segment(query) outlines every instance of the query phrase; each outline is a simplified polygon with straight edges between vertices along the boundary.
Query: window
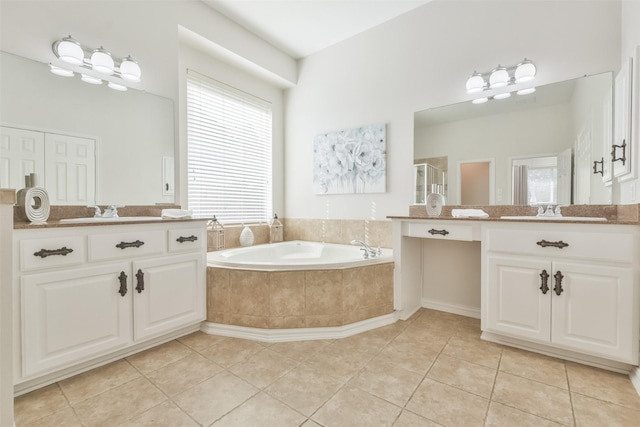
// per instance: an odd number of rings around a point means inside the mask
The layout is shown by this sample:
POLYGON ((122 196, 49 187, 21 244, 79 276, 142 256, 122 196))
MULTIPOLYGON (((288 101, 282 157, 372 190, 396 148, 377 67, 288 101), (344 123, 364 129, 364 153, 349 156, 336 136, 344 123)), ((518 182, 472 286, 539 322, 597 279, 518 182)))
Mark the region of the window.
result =
POLYGON ((270 103, 189 70, 187 77, 187 123, 188 207, 196 218, 208 218, 214 215, 223 223, 251 223, 268 221, 272 214, 272 116, 270 103))
POLYGON ((514 182, 513 187, 515 204, 527 204, 531 205, 544 204, 557 204, 558 184, 557 178, 558 174, 557 164, 558 160, 557 156, 550 156, 544 157, 521 159, 516 159, 512 161, 514 182), (517 194, 527 194, 526 200, 521 200, 517 194), (524 174, 518 182, 517 178, 524 174))

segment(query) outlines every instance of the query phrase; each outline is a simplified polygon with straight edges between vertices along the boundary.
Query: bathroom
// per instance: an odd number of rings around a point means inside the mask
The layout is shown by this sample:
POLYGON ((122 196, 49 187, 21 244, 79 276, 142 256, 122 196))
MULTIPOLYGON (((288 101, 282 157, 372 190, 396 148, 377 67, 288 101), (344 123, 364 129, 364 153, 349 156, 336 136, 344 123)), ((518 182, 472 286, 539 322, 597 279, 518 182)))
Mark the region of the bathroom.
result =
MULTIPOLYGON (((321 240, 347 242, 375 227, 381 247, 393 246, 392 229, 388 216, 407 215, 414 196, 413 176, 414 112, 470 100, 463 85, 473 70, 483 71, 501 63, 516 63, 526 56, 537 62, 536 84, 542 85, 604 72, 617 72, 640 43, 640 30, 635 24, 640 18, 640 6, 634 1, 538 2, 495 2, 431 1, 401 16, 311 55, 297 58, 278 49, 201 2, 128 2, 115 5, 108 2, 1 2, 2 51, 47 63, 51 61, 51 41, 70 34, 93 46, 104 45, 139 58, 144 67, 144 90, 173 101, 175 156, 178 163, 174 202, 187 207, 185 103, 185 69, 193 69, 273 103, 273 210, 282 216, 287 240, 322 234, 321 240), (386 192, 363 195, 315 195, 312 180, 312 141, 316 134, 373 123, 387 123, 387 169, 386 192)), ((612 183, 613 204, 635 204, 637 179, 612 183)), ((134 195, 118 200, 118 188, 105 193, 99 203, 151 204, 165 200, 146 200, 134 195)), ((102 170, 118 173, 107 163, 102 170)), ((237 231, 228 226, 229 235, 237 231)))

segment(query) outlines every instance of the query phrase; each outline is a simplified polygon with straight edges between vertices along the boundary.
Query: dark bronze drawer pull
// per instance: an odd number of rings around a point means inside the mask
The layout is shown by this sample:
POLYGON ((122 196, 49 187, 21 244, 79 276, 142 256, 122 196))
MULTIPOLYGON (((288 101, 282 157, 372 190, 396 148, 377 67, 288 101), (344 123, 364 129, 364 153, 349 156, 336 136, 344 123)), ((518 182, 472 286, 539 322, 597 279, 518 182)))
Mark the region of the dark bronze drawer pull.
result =
POLYGON ((612 145, 612 149, 611 154, 612 158, 612 162, 621 161, 622 161, 622 165, 625 165, 626 161, 626 140, 623 140, 623 143, 620 145, 612 145), (622 157, 616 157, 616 152, 618 148, 622 149, 622 157))
POLYGON ((66 247, 63 247, 59 249, 51 250, 41 249, 40 251, 36 252, 32 255, 37 256, 38 256, 42 258, 45 258, 49 256, 58 255, 66 256, 68 254, 73 252, 73 249, 70 249, 66 247))
POLYGON ((427 231, 432 235, 440 235, 445 236, 449 234, 449 233, 446 229, 440 230, 431 229, 427 231))
POLYGON ((562 241, 553 242, 545 241, 547 240, 542 240, 535 243, 538 245, 544 248, 545 247, 555 247, 561 249, 569 246, 569 244, 562 241))
POLYGON ((542 273, 540 274, 541 280, 541 285, 539 289, 541 290, 543 294, 545 294, 549 291, 548 282, 549 275, 546 270, 542 270, 542 273))
POLYGON ((141 293, 144 289, 144 273, 143 273, 140 268, 136 274, 137 281, 137 285, 135 289, 136 289, 138 293, 141 293))
POLYGON ((192 235, 188 237, 181 236, 175 240, 180 243, 184 243, 185 241, 189 242, 193 242, 198 240, 198 238, 194 235, 192 235))
POLYGON ((139 248, 145 243, 139 240, 137 240, 133 242, 120 242, 120 243, 115 246, 123 250, 126 248, 133 247, 139 248))
POLYGON ((593 174, 601 174, 603 177, 604 171, 604 158, 602 157, 603 158, 599 161, 594 161, 593 164, 593 174), (597 165, 600 164, 600 167, 598 171, 597 165))
POLYGON ((118 291, 123 298, 126 295, 127 291, 127 277, 123 270, 118 277, 118 278, 120 282, 120 287, 118 291))
POLYGON ((555 282, 554 290, 557 296, 560 296, 563 291, 562 282, 562 281, 564 277, 561 272, 562 271, 557 271, 555 275, 554 274, 555 282))

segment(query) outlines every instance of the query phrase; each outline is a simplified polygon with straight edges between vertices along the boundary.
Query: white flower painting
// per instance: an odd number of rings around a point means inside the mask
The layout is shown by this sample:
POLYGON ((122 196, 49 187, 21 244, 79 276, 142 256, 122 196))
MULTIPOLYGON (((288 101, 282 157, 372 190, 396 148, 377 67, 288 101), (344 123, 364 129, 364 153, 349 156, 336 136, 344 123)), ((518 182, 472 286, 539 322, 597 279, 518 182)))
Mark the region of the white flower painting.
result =
POLYGON ((386 124, 376 124, 341 131, 319 134, 314 138, 314 159, 313 180, 316 194, 378 193, 386 191, 386 124))

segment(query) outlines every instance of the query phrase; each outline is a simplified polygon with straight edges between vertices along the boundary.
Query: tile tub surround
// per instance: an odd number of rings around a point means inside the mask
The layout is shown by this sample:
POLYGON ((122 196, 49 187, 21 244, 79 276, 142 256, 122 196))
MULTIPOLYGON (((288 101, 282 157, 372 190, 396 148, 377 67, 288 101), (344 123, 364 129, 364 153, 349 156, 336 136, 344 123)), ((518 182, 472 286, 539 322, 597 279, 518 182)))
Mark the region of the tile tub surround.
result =
POLYGON ((269 329, 280 329, 342 326, 393 312, 393 262, 361 267, 332 270, 288 271, 254 271, 207 267, 207 321, 213 323, 269 329))
POLYGON ((267 344, 197 332, 121 360, 67 379, 16 398, 16 426, 82 426, 105 425, 174 427, 179 426, 277 426, 282 427, 405 426, 637 426, 640 418, 640 399, 626 376, 487 342, 480 339, 480 321, 422 308, 408 320, 342 339, 267 344))

